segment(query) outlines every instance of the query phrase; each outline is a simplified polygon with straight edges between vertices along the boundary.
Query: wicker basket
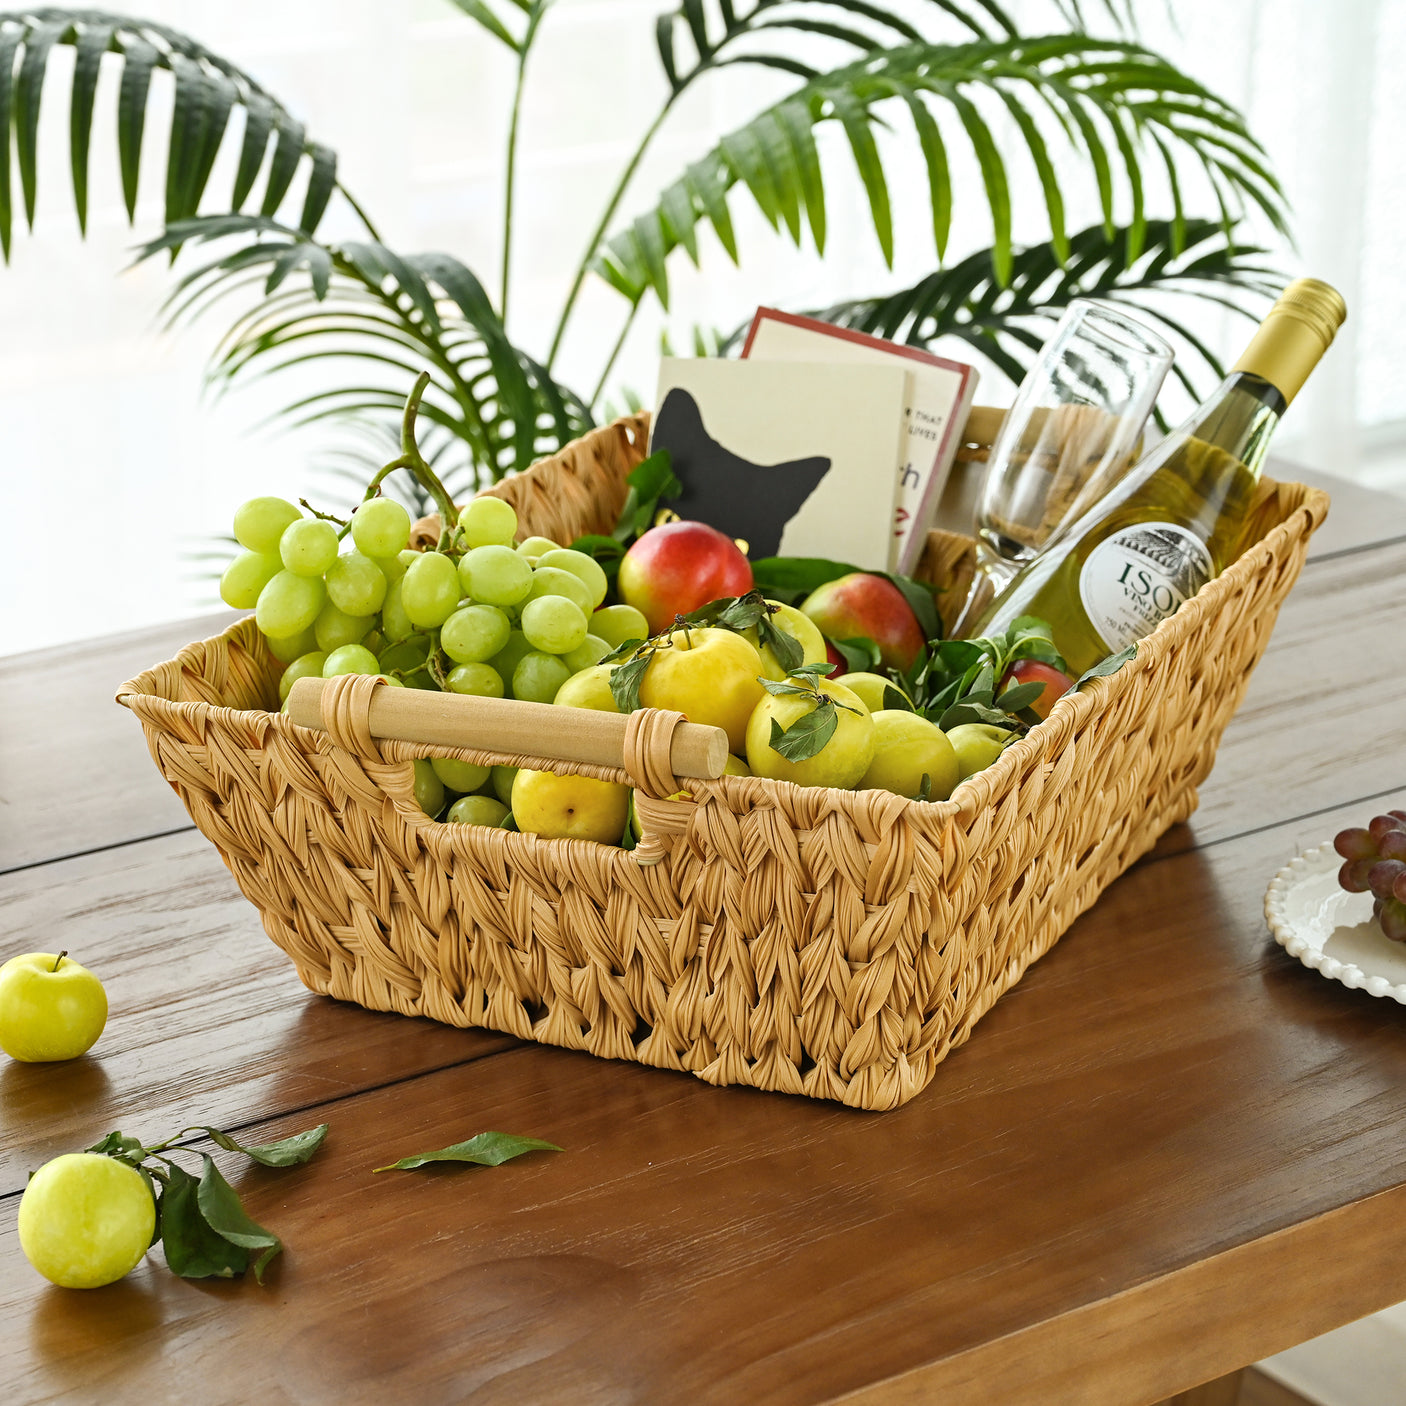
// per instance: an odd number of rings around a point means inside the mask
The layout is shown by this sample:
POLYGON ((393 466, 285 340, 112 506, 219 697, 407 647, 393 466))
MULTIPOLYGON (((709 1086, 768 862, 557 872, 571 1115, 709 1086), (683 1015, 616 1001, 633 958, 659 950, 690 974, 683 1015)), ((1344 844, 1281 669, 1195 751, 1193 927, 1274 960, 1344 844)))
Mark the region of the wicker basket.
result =
MULTIPOLYGON (((122 686, 117 698, 141 719, 154 759, 311 990, 360 1004, 692 1073, 700 1078, 889 1109, 913 1097, 987 1009, 1167 827, 1186 818, 1328 503, 1325 494, 1296 485, 1264 483, 1244 557, 1155 630, 1130 665, 1057 704, 1050 717, 942 803, 911 802, 887 793, 805 789, 757 778, 677 779, 669 759, 676 714, 631 714, 621 767, 552 759, 573 749, 568 712, 558 709, 555 746, 506 751, 502 742, 455 747, 373 737, 376 680, 335 680, 322 691, 324 730, 300 727, 275 711, 279 666, 247 619, 122 686), (413 800, 411 759, 427 754, 571 771, 635 785, 650 843, 639 851, 429 821, 413 800)), ((526 529, 563 541, 611 526, 625 498, 625 476, 644 453, 648 420, 640 415, 595 432, 492 492, 513 502, 526 529)), ((934 533, 920 570, 959 602, 971 555, 968 541, 934 533)), ((975 411, 966 455, 979 457, 1000 414, 975 411)))

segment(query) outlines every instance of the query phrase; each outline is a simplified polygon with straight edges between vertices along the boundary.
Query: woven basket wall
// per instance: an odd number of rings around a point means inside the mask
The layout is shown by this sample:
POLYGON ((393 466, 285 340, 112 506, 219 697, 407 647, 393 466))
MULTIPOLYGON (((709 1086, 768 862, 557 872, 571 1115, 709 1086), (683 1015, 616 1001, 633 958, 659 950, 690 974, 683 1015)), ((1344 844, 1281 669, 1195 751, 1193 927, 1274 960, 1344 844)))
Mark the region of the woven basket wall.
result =
MULTIPOLYGON (((311 990, 347 1001, 682 1071, 718 1084, 743 1084, 887 1110, 912 1098, 986 1010, 1167 827, 1186 818, 1328 503, 1324 494, 1297 485, 1264 483, 1245 555, 1142 642, 1135 662, 1058 704, 1047 720, 942 803, 911 802, 886 793, 807 789, 751 777, 688 782, 689 800, 641 726, 625 771, 372 739, 366 720, 374 679, 341 680, 324 695, 325 732, 300 728, 276 711, 279 670, 249 618, 122 686, 117 698, 140 717, 154 759, 311 990), (647 832, 666 852, 652 868, 616 847, 431 822, 413 801, 411 759, 428 754, 578 772, 636 785, 647 832)), ((647 416, 605 427, 492 491, 515 505, 525 530, 562 540, 611 528, 625 497, 624 477, 645 453, 647 416)), ((970 542, 937 532, 920 566, 950 618, 970 576, 970 542)), ((974 411, 965 455, 979 457, 1000 415, 974 411)))

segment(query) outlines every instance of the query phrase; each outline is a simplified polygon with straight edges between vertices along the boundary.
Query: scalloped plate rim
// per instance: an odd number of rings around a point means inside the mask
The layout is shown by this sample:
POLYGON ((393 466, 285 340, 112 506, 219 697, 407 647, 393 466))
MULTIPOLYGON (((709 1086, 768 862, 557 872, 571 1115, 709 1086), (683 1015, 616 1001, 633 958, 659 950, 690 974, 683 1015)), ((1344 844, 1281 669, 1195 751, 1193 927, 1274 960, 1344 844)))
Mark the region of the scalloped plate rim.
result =
MULTIPOLYGON (((1286 909, 1296 891, 1328 874, 1335 874, 1342 862, 1330 840, 1297 857, 1278 871, 1268 886, 1264 901, 1265 919, 1276 941, 1303 965, 1329 979, 1373 996, 1389 998, 1406 1006, 1406 981, 1394 982, 1376 971, 1368 971, 1356 963, 1340 961, 1323 950, 1327 942, 1286 909)), ((1358 926, 1371 919, 1371 895, 1353 895, 1339 889, 1340 901, 1362 911, 1358 926)))

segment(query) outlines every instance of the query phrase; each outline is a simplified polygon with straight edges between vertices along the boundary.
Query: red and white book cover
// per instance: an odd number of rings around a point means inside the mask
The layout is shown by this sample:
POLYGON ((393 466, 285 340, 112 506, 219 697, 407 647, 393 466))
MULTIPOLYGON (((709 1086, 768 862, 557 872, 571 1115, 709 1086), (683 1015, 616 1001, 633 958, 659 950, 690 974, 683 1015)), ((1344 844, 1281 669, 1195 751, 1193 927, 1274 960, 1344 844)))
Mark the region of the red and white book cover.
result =
POLYGON ((917 566, 946 482, 980 375, 973 366, 938 356, 923 349, 896 343, 804 316, 763 307, 756 311, 741 356, 752 360, 822 363, 885 363, 902 365, 908 381, 902 450, 896 470, 895 521, 889 569, 909 574, 917 566))

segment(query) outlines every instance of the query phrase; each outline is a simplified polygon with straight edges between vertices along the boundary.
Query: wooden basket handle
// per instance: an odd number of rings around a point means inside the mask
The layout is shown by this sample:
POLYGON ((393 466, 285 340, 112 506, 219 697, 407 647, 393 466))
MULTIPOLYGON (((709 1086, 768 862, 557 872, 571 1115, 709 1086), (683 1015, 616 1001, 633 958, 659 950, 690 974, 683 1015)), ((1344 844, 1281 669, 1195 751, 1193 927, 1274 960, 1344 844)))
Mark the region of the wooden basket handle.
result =
MULTIPOLYGON (((645 726, 654 719, 516 700, 468 696, 436 691, 384 686, 383 682, 368 677, 365 688, 330 687, 341 681, 306 678, 294 682, 288 697, 288 716, 299 727, 331 731, 324 706, 337 707, 340 699, 365 701, 364 727, 370 739, 402 741, 440 747, 537 758, 620 769, 646 788, 664 779, 664 768, 654 765, 655 776, 640 775, 641 733, 646 730, 659 737, 659 729, 645 726), (627 762, 627 739, 635 739, 633 765, 627 762)), ((723 729, 679 721, 668 738, 668 770, 674 777, 714 779, 722 775, 728 755, 728 739, 723 729)))

